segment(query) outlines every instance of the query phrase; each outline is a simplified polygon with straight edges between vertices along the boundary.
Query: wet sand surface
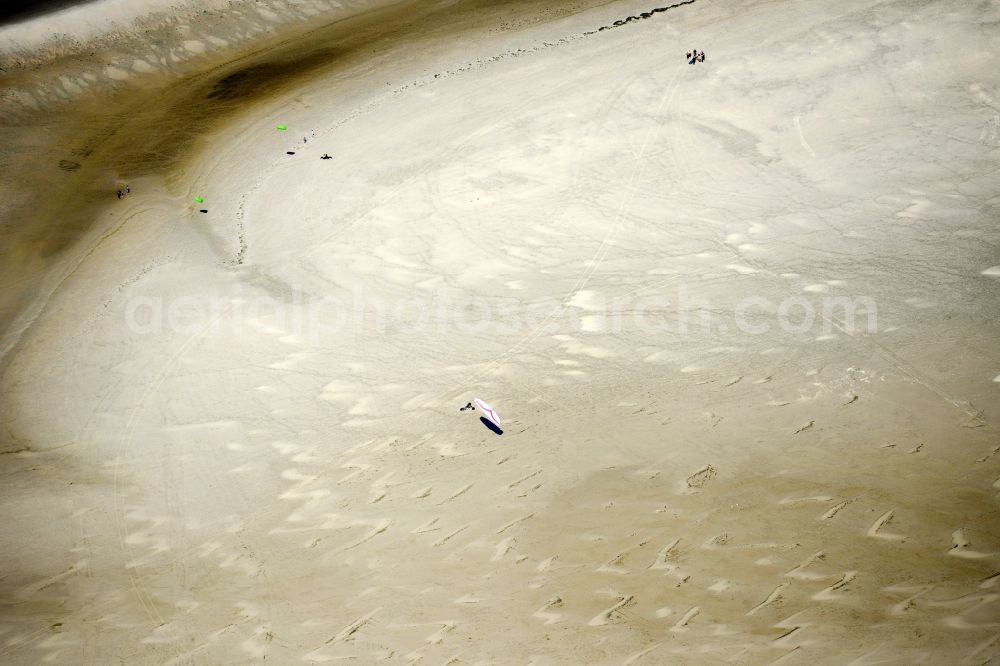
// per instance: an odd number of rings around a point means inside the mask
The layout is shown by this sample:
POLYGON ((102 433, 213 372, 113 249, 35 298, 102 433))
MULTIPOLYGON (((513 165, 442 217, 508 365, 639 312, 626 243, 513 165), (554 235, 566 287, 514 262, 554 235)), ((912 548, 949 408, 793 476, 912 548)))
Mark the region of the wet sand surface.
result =
POLYGON ((0 324, 0 505, 6 533, 0 543, 0 656, 6 663, 217 663, 639 664, 994 663, 1000 656, 1000 318, 1000 232, 997 227, 1000 88, 994 5, 953 2, 696 2, 656 7, 624 2, 407 3, 304 20, 213 16, 238 58, 186 45, 191 59, 83 87, 93 62, 80 59, 78 98, 50 75, 67 62, 4 67, 0 324), (478 396, 500 413, 502 436, 459 408, 478 396), (685 50, 704 47, 707 62, 688 66, 685 50))

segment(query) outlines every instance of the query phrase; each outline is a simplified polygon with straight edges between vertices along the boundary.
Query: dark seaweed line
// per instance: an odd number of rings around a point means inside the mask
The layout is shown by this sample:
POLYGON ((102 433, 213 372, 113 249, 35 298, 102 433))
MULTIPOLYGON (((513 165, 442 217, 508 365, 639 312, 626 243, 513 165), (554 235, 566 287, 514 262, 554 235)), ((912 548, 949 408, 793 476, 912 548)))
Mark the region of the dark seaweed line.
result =
POLYGON ((677 8, 686 5, 694 4, 695 0, 687 0, 668 6, 655 8, 649 11, 640 13, 639 15, 630 16, 624 19, 617 20, 613 24, 600 27, 596 30, 583 33, 585 35, 591 35, 603 31, 623 26, 629 23, 650 18, 655 14, 665 12, 671 9, 677 8))
MULTIPOLYGON (((610 25, 560 38, 556 41, 544 41, 526 49, 521 48, 501 53, 485 59, 480 58, 463 66, 438 72, 428 77, 412 81, 387 92, 389 97, 401 94, 412 88, 417 88, 429 85, 437 80, 461 74, 468 71, 485 67, 492 63, 508 58, 518 58, 592 36, 598 33, 651 17, 657 14, 686 5, 694 4, 697 0, 685 0, 672 5, 661 7, 616 21, 610 25)), ((364 106, 356 109, 335 123, 333 130, 345 124, 376 108, 380 102, 379 98, 371 101, 364 106)))
MULTIPOLYGON (((463 66, 438 72, 430 76, 412 81, 388 91, 387 96, 391 97, 399 95, 412 88, 420 88, 431 84, 436 80, 461 74, 468 71, 485 67, 492 63, 508 58, 517 58, 530 55, 539 51, 555 47, 592 36, 604 31, 649 18, 656 14, 687 5, 695 4, 696 0, 685 0, 668 6, 655 8, 637 15, 618 20, 610 25, 560 38, 556 41, 544 41, 526 49, 521 48, 501 53, 485 59, 480 58, 463 66)), ((336 129, 379 106, 380 99, 374 99, 337 121, 332 129, 336 129)))
MULTIPOLYGON (((672 5, 661 7, 616 21, 610 25, 560 38, 556 41, 544 41, 526 49, 518 49, 504 52, 485 59, 478 59, 463 66, 435 73, 431 76, 418 79, 392 89, 353 111, 335 122, 331 130, 335 130, 348 123, 377 108, 383 99, 394 97, 414 88, 420 88, 431 84, 435 81, 464 73, 471 70, 487 67, 492 63, 508 58, 518 58, 592 36, 607 30, 651 17, 656 14, 686 5, 694 4, 695 0, 686 0, 672 5)), ((246 198, 249 194, 243 194, 237 213, 237 232, 239 248, 229 265, 242 265, 245 261, 248 245, 244 224, 246 198)))

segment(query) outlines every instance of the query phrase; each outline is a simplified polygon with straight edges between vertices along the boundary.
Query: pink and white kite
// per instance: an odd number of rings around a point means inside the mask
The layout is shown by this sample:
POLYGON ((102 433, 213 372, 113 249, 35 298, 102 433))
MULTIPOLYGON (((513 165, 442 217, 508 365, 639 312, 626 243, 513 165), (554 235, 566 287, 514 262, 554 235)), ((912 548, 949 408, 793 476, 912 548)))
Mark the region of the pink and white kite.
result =
POLYGON ((475 405, 484 413, 486 417, 499 427, 501 424, 500 418, 492 408, 488 404, 475 397, 474 401, 475 405))

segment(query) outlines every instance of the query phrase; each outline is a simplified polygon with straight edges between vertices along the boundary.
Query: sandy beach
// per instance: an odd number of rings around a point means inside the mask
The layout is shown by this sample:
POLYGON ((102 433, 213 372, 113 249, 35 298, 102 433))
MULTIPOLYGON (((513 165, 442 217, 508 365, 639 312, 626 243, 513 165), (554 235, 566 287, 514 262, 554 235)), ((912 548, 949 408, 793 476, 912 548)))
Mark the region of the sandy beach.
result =
POLYGON ((783 664, 1000 664, 1000 3, 951 0, 693 0, 659 6, 617 2, 167 2, 102 0, 0 28, 0 541, 0 662, 16 664, 783 664), (498 424, 463 406, 478 397, 496 409, 498 424))

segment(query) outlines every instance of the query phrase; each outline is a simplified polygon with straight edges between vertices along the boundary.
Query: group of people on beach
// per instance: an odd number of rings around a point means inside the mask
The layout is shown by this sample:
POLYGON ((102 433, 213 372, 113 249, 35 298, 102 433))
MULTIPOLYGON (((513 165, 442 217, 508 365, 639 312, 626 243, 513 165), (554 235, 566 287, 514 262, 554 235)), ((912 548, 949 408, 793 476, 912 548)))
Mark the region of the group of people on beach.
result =
POLYGON ((116 193, 118 198, 121 199, 129 193, 130 189, 127 183, 124 188, 118 189, 116 193))
POLYGON ((694 64, 697 62, 705 62, 705 54, 703 50, 699 52, 696 48, 693 51, 687 52, 686 57, 689 63, 690 64, 694 64))

